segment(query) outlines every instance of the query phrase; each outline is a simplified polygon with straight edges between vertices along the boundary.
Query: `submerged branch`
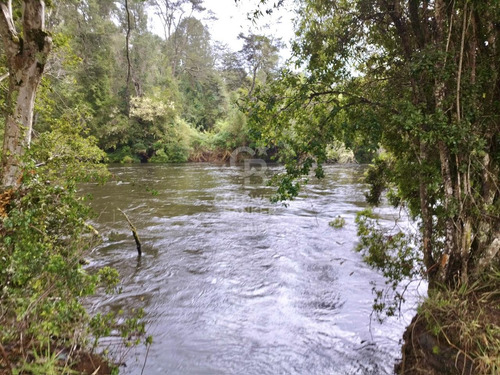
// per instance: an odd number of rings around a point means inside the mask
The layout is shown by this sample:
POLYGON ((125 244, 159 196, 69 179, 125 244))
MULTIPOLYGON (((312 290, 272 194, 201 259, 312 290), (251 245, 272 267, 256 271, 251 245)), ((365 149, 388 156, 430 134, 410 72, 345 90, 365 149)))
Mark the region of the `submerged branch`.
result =
POLYGON ((138 254, 140 256, 142 255, 141 244, 141 242, 136 229, 129 218, 126 214, 125 212, 124 212, 120 209, 118 209, 125 217, 132 231, 133 236, 136 243, 138 254))

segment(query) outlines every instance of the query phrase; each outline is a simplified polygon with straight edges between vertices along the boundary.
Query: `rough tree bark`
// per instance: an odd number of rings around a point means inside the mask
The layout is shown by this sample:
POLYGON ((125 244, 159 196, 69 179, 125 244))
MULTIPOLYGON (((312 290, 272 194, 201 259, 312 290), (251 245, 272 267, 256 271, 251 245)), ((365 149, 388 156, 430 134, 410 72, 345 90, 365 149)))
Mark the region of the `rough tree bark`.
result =
POLYGON ((36 92, 42 76, 47 58, 51 49, 52 40, 45 30, 45 2, 41 0, 23 0, 22 5, 22 14, 20 23, 22 30, 16 30, 12 8, 12 0, 0 0, 0 34, 6 54, 9 73, 9 89, 6 102, 5 127, 1 171, 1 184, 2 188, 11 187, 17 188, 20 184, 21 164, 21 158, 24 152, 30 145, 33 119, 33 115, 36 92))

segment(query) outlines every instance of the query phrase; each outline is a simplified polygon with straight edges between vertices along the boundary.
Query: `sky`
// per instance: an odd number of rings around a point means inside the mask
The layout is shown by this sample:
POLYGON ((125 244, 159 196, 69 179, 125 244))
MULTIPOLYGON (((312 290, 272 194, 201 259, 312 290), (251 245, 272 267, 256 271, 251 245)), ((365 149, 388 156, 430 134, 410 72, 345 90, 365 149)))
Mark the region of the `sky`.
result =
POLYGON ((292 23, 293 13, 284 8, 280 9, 274 12, 271 16, 267 15, 262 16, 257 22, 257 26, 247 19, 248 14, 254 11, 257 7, 258 0, 241 0, 236 5, 234 0, 205 0, 204 4, 206 8, 213 11, 218 20, 207 22, 210 31, 213 39, 229 45, 233 50, 237 50, 241 49, 242 41, 237 39, 238 34, 242 32, 246 34, 250 31, 273 36, 277 38, 282 38, 282 41, 286 43, 293 37, 293 25, 292 23))
MULTIPOLYGON (((242 32, 247 35, 250 32, 281 38, 283 42, 289 45, 289 41, 293 36, 293 22, 292 24, 293 13, 285 8, 281 8, 273 13, 271 16, 265 14, 254 24, 248 19, 247 15, 257 9, 258 0, 240 0, 237 5, 234 0, 204 0, 203 6, 214 13, 216 20, 211 20, 206 17, 206 13, 202 16, 204 24, 206 24, 213 40, 228 45, 232 51, 237 51, 241 49, 243 42, 237 38, 238 34, 242 32)), ((290 51, 287 47, 281 54, 282 58, 286 59, 290 55, 290 51)), ((153 19, 153 30, 158 27, 156 32, 160 35, 163 35, 160 24, 155 27, 155 22, 153 19)), ((200 15, 195 14, 195 17, 200 18, 200 15)))

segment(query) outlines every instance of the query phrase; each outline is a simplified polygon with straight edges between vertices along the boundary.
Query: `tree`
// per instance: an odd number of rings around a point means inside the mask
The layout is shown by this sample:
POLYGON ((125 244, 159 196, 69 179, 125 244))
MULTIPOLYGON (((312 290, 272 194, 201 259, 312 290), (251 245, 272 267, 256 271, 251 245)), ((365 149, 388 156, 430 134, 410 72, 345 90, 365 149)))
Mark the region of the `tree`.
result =
POLYGON ((168 41, 183 19, 187 12, 189 18, 195 12, 201 12, 205 10, 203 6, 203 0, 150 0, 151 6, 155 9, 155 13, 158 15, 162 23, 164 31, 164 39, 168 41))
POLYGON ((242 59, 246 62, 248 71, 251 78, 251 85, 249 89, 248 96, 251 97, 258 79, 259 78, 262 83, 265 83, 268 76, 272 74, 276 69, 279 58, 279 50, 281 45, 280 41, 276 41, 266 36, 262 35, 251 34, 247 36, 241 33, 237 37, 245 42, 240 52, 242 59))
POLYGON ((500 250, 500 37, 500 4, 495 2, 387 0, 367 1, 303 0, 298 11, 297 38, 293 46, 295 67, 305 68, 302 74, 287 69, 268 87, 258 87, 249 105, 252 127, 262 135, 262 141, 278 146, 287 173, 279 177, 278 197, 285 198, 296 196, 300 187, 298 178, 314 170, 321 178, 326 146, 337 139, 383 150, 366 175, 371 187, 367 197, 370 204, 378 204, 385 189, 390 202, 407 210, 420 229, 416 237, 400 231, 388 233, 377 226, 376 217, 370 211, 362 212, 357 220, 360 250, 369 264, 383 271, 397 302, 384 300, 385 292, 377 291, 375 308, 393 315, 404 296, 402 283, 413 277, 426 278, 429 282, 428 298, 419 309, 419 313, 405 335, 406 346, 404 358, 424 351, 426 360, 431 356, 443 365, 437 372, 455 368, 472 373, 494 373, 499 364, 498 334, 492 335, 490 342, 480 333, 473 335, 466 331, 478 321, 479 332, 498 328, 498 294, 485 295, 499 288, 500 250), (452 359, 435 354, 443 349, 438 343, 447 342, 452 359), (424 342, 438 344, 425 347, 424 342), (482 314, 490 309, 496 313, 482 314))
POLYGON ((0 5, 0 33, 7 59, 9 78, 9 87, 6 102, 6 111, 2 163, 2 169, 1 186, 6 187, 17 187, 20 182, 20 159, 26 148, 30 145, 36 91, 41 80, 44 69, 52 44, 52 39, 45 30, 45 2, 41 0, 26 0, 22 1, 21 13, 18 8, 21 4, 15 3, 17 8, 13 9, 12 1, 1 0, 0 5), (16 14, 22 14, 18 20, 16 14), (18 24, 19 30, 15 29, 18 24))
POLYGON ((204 79, 209 71, 213 70, 214 64, 214 58, 211 45, 211 38, 207 28, 201 21, 193 17, 189 17, 182 20, 178 26, 173 36, 175 43, 174 49, 175 53, 170 58, 172 62, 174 75, 178 76, 186 74, 195 79, 204 79))
POLYGON ((182 117, 187 121, 200 130, 208 130, 212 129, 217 121, 227 114, 227 110, 228 100, 224 85, 217 72, 212 70, 205 73, 206 77, 198 78, 185 74, 180 78, 180 89, 183 95, 183 110, 182 117))
POLYGON ((177 76, 177 66, 185 47, 186 39, 182 37, 185 33, 185 31, 178 32, 179 28, 185 28, 193 22, 185 22, 185 19, 195 19, 192 14, 205 11, 203 4, 203 0, 150 0, 150 4, 158 15, 163 25, 164 37, 166 44, 166 54, 171 64, 172 75, 177 76))
POLYGON ((227 100, 224 85, 215 68, 215 59, 211 44, 210 32, 201 21, 193 17, 189 17, 182 20, 173 36, 176 41, 178 48, 176 54, 171 57, 179 83, 179 88, 182 94, 183 102, 183 118, 196 127, 207 130, 213 127, 216 121, 226 113, 227 100))
POLYGON ((218 69, 229 91, 234 91, 240 88, 244 87, 244 84, 247 78, 247 74, 244 63, 239 53, 231 51, 227 46, 221 46, 219 51, 217 60, 218 64, 218 69))
POLYGON ((77 106, 83 102, 92 116, 89 126, 93 128, 94 134, 98 134, 108 122, 112 119, 117 106, 126 114, 127 104, 126 100, 121 101, 118 95, 120 91, 124 90, 127 71, 127 63, 118 64, 117 54, 122 56, 125 42, 121 43, 119 28, 110 20, 117 10, 114 3, 96 0, 89 0, 68 5, 67 13, 62 16, 77 21, 69 24, 63 32, 72 35, 72 48, 81 60, 72 73, 77 83, 78 96, 73 104, 77 106))
MULTIPOLYGON (((134 88, 135 96, 142 96, 146 92, 150 91, 157 83, 166 78, 161 76, 169 73, 165 71, 167 65, 162 54, 162 46, 164 43, 159 36, 153 34, 147 30, 147 15, 145 5, 140 1, 137 3, 129 2, 128 6, 129 10, 130 26, 128 46, 129 46, 128 59, 125 63, 130 65, 131 73, 131 78, 134 88)), ((124 29, 128 28, 126 19, 123 23, 124 29)))
POLYGON ((307 66, 307 75, 300 77, 288 70, 270 91, 259 93, 260 102, 253 107, 254 119, 270 121, 266 134, 291 142, 293 148, 290 171, 297 175, 310 169, 313 161, 324 162, 324 147, 332 138, 355 134, 359 137, 375 139, 390 155, 386 163, 379 163, 379 189, 372 190, 371 201, 376 203, 383 188, 395 188, 396 203, 406 205, 422 227, 420 247, 431 289, 438 284, 453 286, 473 279, 490 267, 499 265, 500 237, 500 193, 499 189, 500 145, 499 32, 495 26, 500 18, 500 6, 489 4, 470 4, 466 1, 445 2, 359 1, 351 2, 315 0, 306 0, 300 9, 299 38, 294 47, 297 65, 307 66))

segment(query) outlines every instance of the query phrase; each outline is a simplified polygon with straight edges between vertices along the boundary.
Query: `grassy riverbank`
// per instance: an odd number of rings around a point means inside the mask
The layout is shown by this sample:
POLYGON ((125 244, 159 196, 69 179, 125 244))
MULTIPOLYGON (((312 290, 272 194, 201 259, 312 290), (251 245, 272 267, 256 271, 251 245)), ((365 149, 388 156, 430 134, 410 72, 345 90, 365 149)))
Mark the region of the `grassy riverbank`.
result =
POLYGON ((492 375, 500 373, 500 270, 489 273, 470 285, 463 285, 459 288, 451 290, 447 289, 435 290, 418 309, 418 314, 407 329, 404 335, 403 357, 401 363, 396 369, 398 374, 410 375, 425 374, 429 375, 448 374, 461 374, 492 375))

